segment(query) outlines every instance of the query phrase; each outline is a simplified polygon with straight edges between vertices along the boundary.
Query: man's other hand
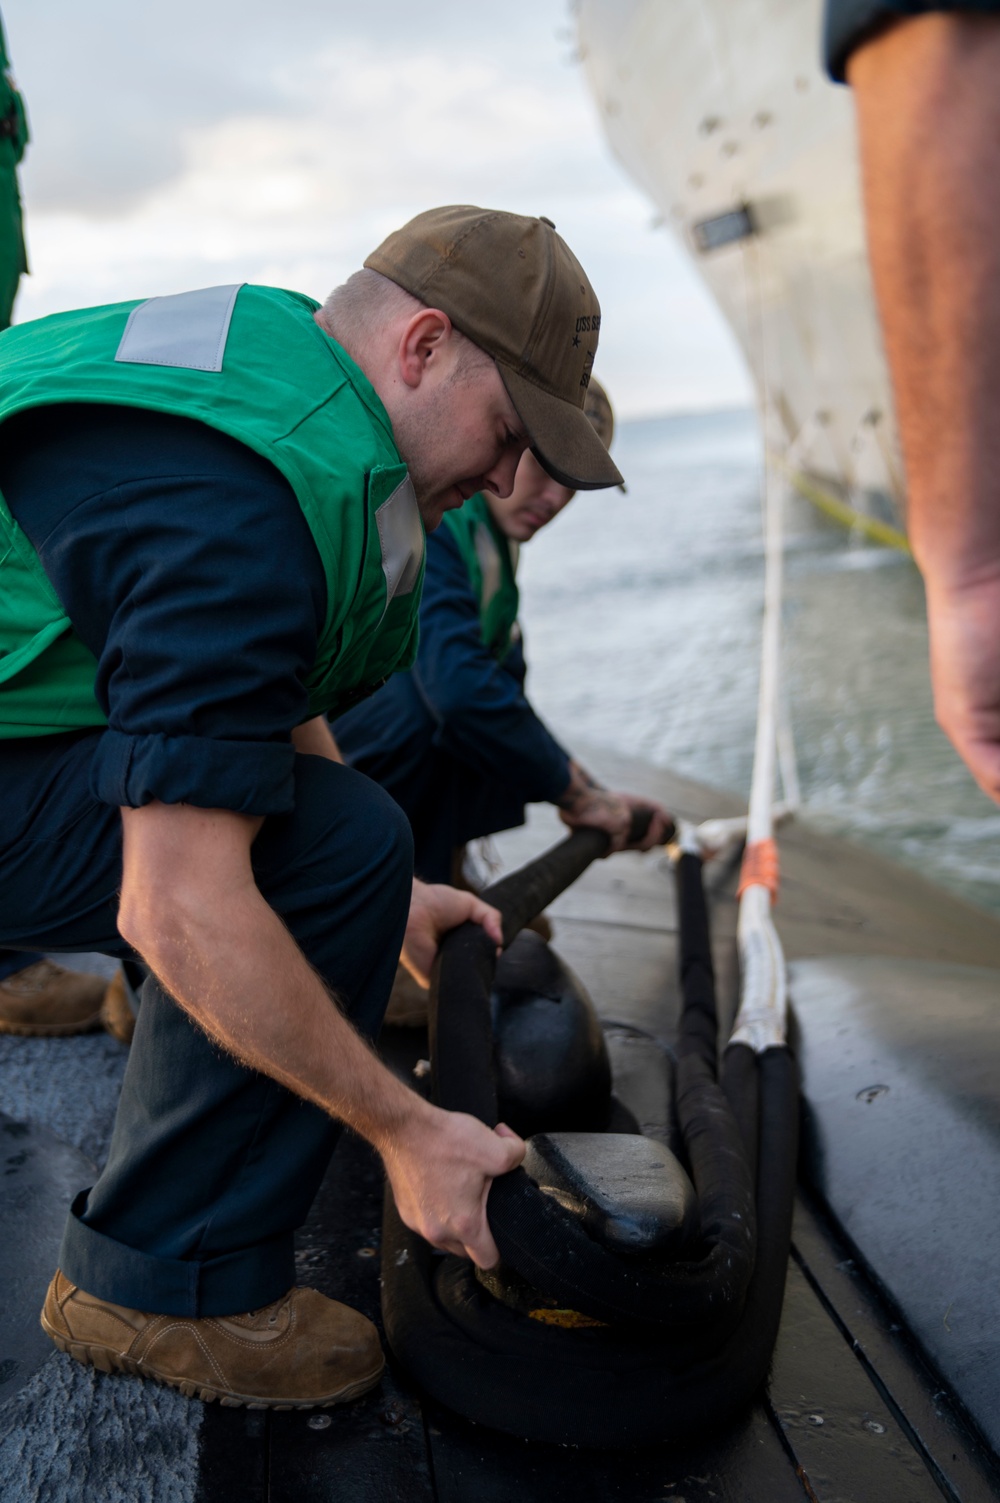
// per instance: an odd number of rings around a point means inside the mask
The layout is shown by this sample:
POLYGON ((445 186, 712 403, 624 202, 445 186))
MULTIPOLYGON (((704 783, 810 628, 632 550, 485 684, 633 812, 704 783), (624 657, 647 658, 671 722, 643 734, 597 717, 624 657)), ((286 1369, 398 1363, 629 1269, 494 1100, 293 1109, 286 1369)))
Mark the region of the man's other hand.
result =
POLYGON ((648 850, 665 842, 673 828, 672 816, 659 804, 647 798, 603 789, 579 764, 572 762, 571 767, 571 783, 559 803, 560 817, 570 828, 587 827, 601 829, 611 836, 609 853, 623 849, 648 850), (634 815, 648 813, 650 817, 646 831, 639 840, 629 842, 629 836, 634 815))
POLYGON ((431 969, 444 934, 466 921, 480 924, 499 948, 503 941, 500 913, 472 893, 441 884, 426 884, 415 879, 410 911, 400 959, 413 977, 422 985, 427 986, 431 969))
POLYGON ((404 1224, 440 1250, 468 1257, 483 1270, 496 1266, 500 1257, 486 1217, 486 1202, 493 1179, 516 1168, 524 1158, 525 1143, 504 1123, 491 1130, 475 1118, 461 1113, 444 1111, 420 1101, 419 1108, 388 1144, 379 1144, 400 1217, 404 1224))

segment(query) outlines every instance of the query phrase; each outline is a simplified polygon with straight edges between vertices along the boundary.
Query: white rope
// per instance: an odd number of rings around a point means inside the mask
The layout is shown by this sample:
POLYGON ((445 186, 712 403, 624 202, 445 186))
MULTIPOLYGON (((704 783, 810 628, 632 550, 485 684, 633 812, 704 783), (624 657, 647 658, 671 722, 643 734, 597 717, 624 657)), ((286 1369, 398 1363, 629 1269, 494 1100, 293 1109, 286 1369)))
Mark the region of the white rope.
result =
POLYGON ((782 492, 770 466, 765 462, 764 485, 765 571, 763 625, 755 750, 748 811, 747 844, 770 839, 773 834, 773 813, 777 750, 777 731, 779 707, 781 617, 783 590, 783 541, 782 492))
MULTIPOLYGON (((780 678, 781 625, 783 590, 783 484, 769 460, 766 445, 762 489, 765 554, 764 606, 757 727, 747 823, 747 850, 773 840, 775 789, 781 709, 780 678)), ((730 1042, 747 1044, 757 1052, 785 1043, 787 1006, 785 957, 771 917, 772 893, 766 882, 752 880, 744 885, 740 901, 737 931, 741 978, 741 1001, 730 1042)), ((751 259, 757 276, 756 299, 761 349, 759 364, 767 399, 767 368, 762 299, 760 295, 758 248, 755 244, 751 259)), ((786 798, 798 796, 793 759, 782 758, 786 798)))
MULTIPOLYGON (((765 480, 765 605, 756 743, 748 816, 710 819, 697 824, 678 818, 672 853, 686 851, 704 858, 721 853, 733 840, 743 837, 748 843, 772 840, 775 826, 797 810, 799 793, 790 730, 781 764, 785 801, 775 805, 774 790, 779 740, 783 733, 780 687, 780 635, 783 573, 782 494, 770 471, 765 480)), ((740 899, 737 934, 740 959, 741 1001, 730 1042, 747 1044, 757 1052, 785 1043, 787 1006, 786 969, 782 947, 771 917, 771 890, 763 882, 746 885, 740 899)))
MULTIPOLYGON (((772 897, 768 856, 772 855, 775 869, 772 878, 776 887, 776 854, 772 848, 776 822, 793 814, 799 806, 800 792, 788 709, 781 691, 781 627, 784 553, 783 522, 784 484, 765 441, 761 491, 765 562, 764 603, 758 712, 750 796, 747 817, 707 820, 698 825, 679 818, 670 851, 673 860, 686 851, 705 859, 720 852, 735 839, 744 836, 751 860, 743 866, 750 879, 742 881, 737 930, 741 981, 740 1006, 729 1043, 744 1043, 758 1052, 785 1044, 787 1004, 785 957, 771 917, 772 897), (783 804, 775 805, 775 784, 779 762, 784 796, 783 804)), ((766 351, 757 244, 744 247, 744 286, 749 334, 751 303, 756 314, 760 347, 758 366, 764 385, 764 406, 767 411, 766 351), (750 270, 756 277, 755 297, 751 298, 750 270)))
MULTIPOLYGON (((747 829, 747 815, 725 817, 711 817, 697 824, 680 816, 675 817, 676 836, 668 850, 698 855, 702 860, 714 859, 724 853, 736 840, 745 841, 747 829)), ((797 812, 798 805, 786 800, 774 805, 772 813, 774 825, 778 826, 797 812)))
MULTIPOLYGON (((789 814, 797 812, 801 805, 801 793, 788 699, 782 684, 779 694, 779 712, 777 730, 777 750, 783 797, 782 809, 789 814)), ((777 805, 774 811, 774 823, 778 823, 777 805)))

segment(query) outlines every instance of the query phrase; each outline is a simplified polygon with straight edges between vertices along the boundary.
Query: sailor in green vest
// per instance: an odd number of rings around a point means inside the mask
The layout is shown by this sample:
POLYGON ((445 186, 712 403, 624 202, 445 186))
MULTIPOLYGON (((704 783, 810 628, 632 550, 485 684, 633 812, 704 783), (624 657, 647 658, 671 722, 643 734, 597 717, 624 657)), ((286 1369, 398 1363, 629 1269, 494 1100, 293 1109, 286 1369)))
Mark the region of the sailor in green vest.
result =
MULTIPOLYGON (((68 970, 37 953, 0 950, 0 1032, 24 1035, 63 1035, 86 1031, 100 1024, 105 984, 100 978, 68 970)), ((27 270, 17 170, 29 138, 24 102, 11 77, 3 26, 0 16, 0 331, 9 326, 21 275, 27 270)))
MULTIPOLYGON (((414 836, 416 874, 431 882, 461 881, 466 842, 523 824, 527 803, 548 801, 558 806, 567 825, 595 825, 610 832, 617 848, 625 843, 634 808, 650 802, 604 789, 565 751, 533 709, 525 694, 526 665, 518 620, 519 596, 516 577, 519 549, 562 512, 575 492, 546 471, 529 450, 522 456, 509 497, 483 491, 446 516, 442 527, 429 537, 418 656, 412 668, 396 673, 384 689, 337 719, 333 728, 346 762, 379 782, 404 809, 414 836)), ((401 968, 387 1015, 388 1023, 420 1025, 427 1021, 427 993, 401 968)), ((614 426, 613 411, 603 387, 591 378, 584 410, 603 444, 610 449, 614 426)), ((667 814, 655 806, 642 849, 663 841, 667 814)))
POLYGON ((484 487, 506 496, 526 446, 569 483, 600 488, 621 478, 582 411, 601 315, 585 271, 547 220, 458 206, 427 212, 392 234, 322 307, 293 292, 237 285, 69 313, 14 327, 0 339, 0 943, 11 948, 102 951, 149 966, 108 1161, 95 1184, 75 1198, 41 1322, 56 1344, 82 1362, 158 1378, 191 1395, 266 1406, 330 1405, 367 1391, 383 1369, 376 1331, 360 1314, 295 1284, 293 1232, 304 1221, 344 1121, 379 1149, 402 1219, 436 1245, 489 1265, 498 1257, 483 1209, 491 1180, 519 1163, 524 1147, 512 1132, 434 1108, 388 1072, 372 1051, 399 957, 425 978, 443 931, 471 919, 499 941, 498 915, 472 894, 413 881, 410 828, 380 787, 342 764, 326 720, 414 661, 426 529, 484 487))

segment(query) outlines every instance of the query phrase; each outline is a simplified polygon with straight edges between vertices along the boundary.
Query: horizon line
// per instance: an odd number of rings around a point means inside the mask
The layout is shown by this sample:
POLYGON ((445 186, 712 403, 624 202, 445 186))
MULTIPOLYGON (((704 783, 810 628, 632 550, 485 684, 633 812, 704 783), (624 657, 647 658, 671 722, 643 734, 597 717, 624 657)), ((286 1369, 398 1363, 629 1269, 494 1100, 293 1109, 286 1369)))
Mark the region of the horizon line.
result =
POLYGON ((720 415, 726 413, 756 413, 756 408, 753 402, 730 402, 712 406, 662 408, 655 411, 643 412, 619 417, 620 425, 657 421, 670 418, 676 418, 720 415))

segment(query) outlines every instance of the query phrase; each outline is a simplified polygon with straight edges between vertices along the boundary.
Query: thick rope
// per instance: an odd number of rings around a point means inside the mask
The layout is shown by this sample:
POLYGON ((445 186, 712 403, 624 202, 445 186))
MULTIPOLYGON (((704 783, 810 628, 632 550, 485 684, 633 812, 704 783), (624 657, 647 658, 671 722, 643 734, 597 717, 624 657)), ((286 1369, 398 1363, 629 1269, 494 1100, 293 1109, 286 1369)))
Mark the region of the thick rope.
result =
MULTIPOLYGON (((741 1002, 729 1044, 747 1044, 758 1053, 785 1044, 787 1003, 785 958, 770 913, 778 891, 778 859, 774 836, 774 799, 781 714, 780 691, 781 618, 783 595, 783 488, 765 446, 762 490, 765 556, 764 608, 756 738, 747 823, 747 844, 739 889, 738 943, 741 963, 741 1002)), ((763 382, 765 413, 768 405, 767 356, 760 283, 759 246, 757 242, 743 252, 748 305, 752 300, 758 320, 759 354, 758 367, 763 382)))

